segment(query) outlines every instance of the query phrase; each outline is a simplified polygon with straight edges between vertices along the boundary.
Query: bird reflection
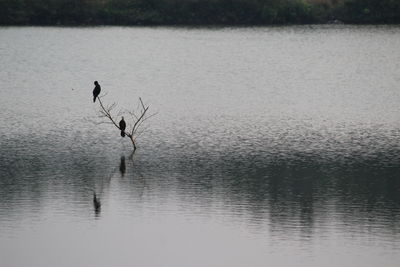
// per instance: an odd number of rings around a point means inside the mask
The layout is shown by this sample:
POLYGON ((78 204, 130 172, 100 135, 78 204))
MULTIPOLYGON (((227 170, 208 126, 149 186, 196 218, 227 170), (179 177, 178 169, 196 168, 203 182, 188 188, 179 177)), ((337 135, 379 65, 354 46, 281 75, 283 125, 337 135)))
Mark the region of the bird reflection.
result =
POLYGON ((101 203, 100 198, 98 198, 95 191, 93 191, 93 204, 96 217, 97 216, 99 216, 101 211, 101 203))
POLYGON ((121 156, 120 161, 119 170, 121 174, 122 178, 124 176, 126 171, 125 156, 121 156))

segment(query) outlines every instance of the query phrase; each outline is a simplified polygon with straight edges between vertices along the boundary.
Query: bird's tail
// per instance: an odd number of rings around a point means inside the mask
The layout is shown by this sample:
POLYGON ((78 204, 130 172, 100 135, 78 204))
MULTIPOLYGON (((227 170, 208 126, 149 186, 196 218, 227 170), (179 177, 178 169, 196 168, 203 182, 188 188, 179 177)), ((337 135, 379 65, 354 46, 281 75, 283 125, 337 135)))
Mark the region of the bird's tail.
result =
POLYGON ((121 131, 121 137, 125 137, 125 132, 123 131, 121 131))
POLYGON ((96 97, 94 97, 93 100, 94 103, 96 101, 96 97))

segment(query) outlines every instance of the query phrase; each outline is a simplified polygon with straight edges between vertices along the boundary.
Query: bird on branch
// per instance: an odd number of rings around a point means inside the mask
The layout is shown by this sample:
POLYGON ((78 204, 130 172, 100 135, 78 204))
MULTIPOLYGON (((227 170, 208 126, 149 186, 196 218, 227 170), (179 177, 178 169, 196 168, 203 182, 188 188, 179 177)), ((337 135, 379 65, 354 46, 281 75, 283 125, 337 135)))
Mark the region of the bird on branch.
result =
POLYGON ((119 123, 119 127, 121 131, 121 136, 124 137, 125 137, 126 121, 125 123, 124 118, 123 116, 119 123))
POLYGON ((96 99, 100 93, 101 89, 101 88, 98 82, 96 81, 94 81, 95 87, 93 91, 93 102, 97 101, 96 100, 96 99))

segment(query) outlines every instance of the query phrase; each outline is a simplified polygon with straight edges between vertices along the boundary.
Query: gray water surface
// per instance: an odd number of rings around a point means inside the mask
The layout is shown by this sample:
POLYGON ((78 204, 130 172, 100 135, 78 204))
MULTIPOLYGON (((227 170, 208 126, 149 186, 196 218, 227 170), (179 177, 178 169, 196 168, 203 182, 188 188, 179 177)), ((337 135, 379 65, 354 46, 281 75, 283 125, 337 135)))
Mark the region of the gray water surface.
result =
POLYGON ((396 26, 299 26, 262 28, 135 28, 113 27, 79 28, 0 27, 0 267, 107 266, 175 267, 246 266, 398 266, 400 258, 400 27, 396 26), (145 131, 138 139, 139 150, 132 158, 129 140, 119 136, 119 131, 108 124, 97 124, 98 105, 92 101, 93 80, 98 80, 107 95, 102 100, 107 103, 117 102, 120 108, 136 108, 140 96, 157 115, 147 121, 145 131), (93 206, 92 189, 102 202, 101 210, 96 212, 93 206))

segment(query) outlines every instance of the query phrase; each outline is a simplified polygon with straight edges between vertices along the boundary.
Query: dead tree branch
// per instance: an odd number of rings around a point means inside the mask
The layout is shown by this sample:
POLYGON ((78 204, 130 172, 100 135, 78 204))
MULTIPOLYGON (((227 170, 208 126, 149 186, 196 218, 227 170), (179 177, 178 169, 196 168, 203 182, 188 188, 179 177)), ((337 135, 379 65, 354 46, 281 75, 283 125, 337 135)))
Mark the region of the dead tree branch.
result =
POLYGON ((149 106, 145 105, 141 98, 139 98, 139 113, 134 110, 128 111, 120 109, 115 116, 113 113, 117 105, 115 102, 109 105, 104 105, 101 99, 107 94, 97 97, 100 108, 99 113, 101 118, 108 120, 108 122, 112 124, 121 131, 129 138, 132 144, 134 153, 137 149, 136 138, 143 133, 138 131, 144 122, 155 115, 155 113, 148 115, 149 106), (129 113, 131 120, 128 127, 124 130, 122 130, 117 122, 117 118, 125 114, 123 113, 129 113))

